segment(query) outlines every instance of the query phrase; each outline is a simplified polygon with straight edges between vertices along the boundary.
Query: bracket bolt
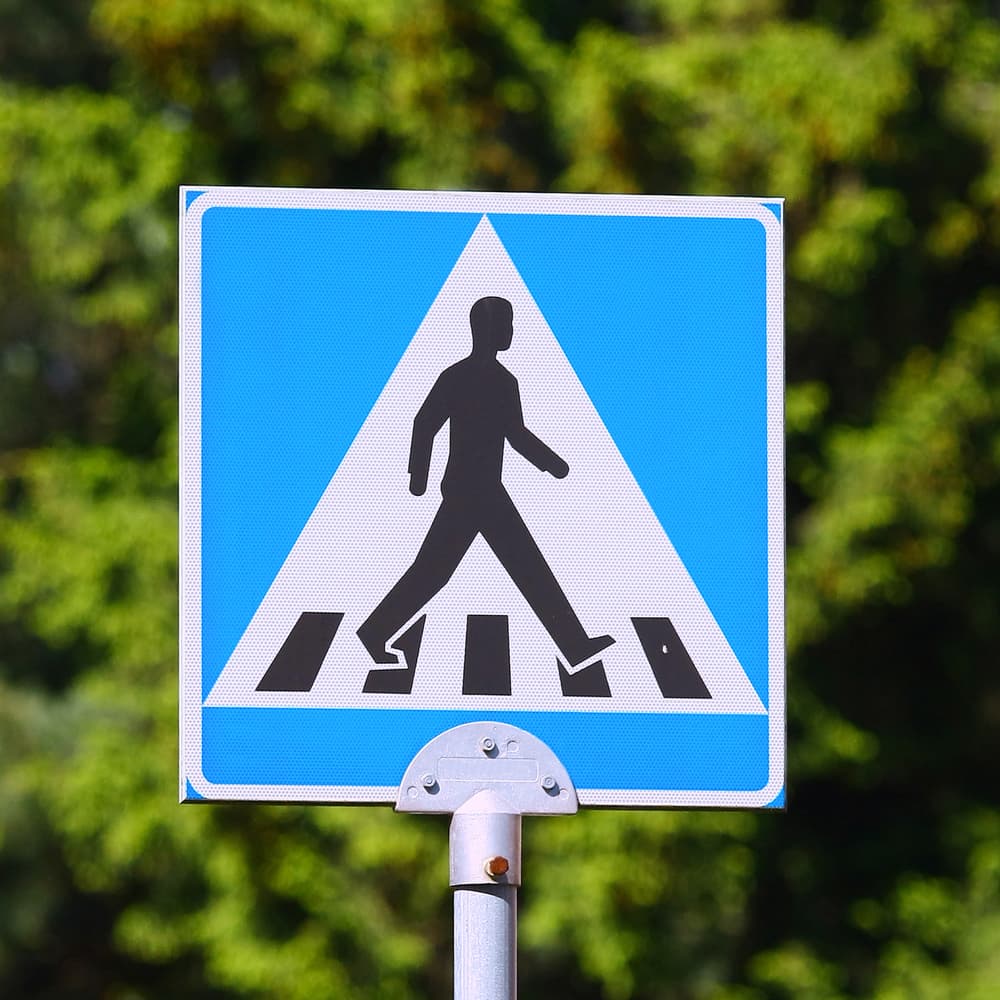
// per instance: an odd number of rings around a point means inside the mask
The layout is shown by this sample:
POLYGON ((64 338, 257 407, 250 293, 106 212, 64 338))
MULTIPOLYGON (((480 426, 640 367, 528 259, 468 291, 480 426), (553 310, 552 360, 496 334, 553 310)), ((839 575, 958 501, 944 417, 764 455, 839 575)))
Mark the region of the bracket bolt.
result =
POLYGON ((429 789, 435 786, 437 782, 435 776, 429 772, 421 775, 421 782, 424 787, 429 789))
POLYGON ((556 786, 556 780, 550 775, 546 775, 542 778, 541 783, 542 787, 546 790, 553 790, 556 786))
POLYGON ((487 875, 492 878, 496 878, 506 875, 509 870, 510 866, 509 860, 502 856, 495 856, 487 859, 484 863, 484 870, 487 875))
POLYGON ((479 743, 481 750, 485 753, 489 753, 496 749, 496 743, 491 737, 483 737, 479 743))

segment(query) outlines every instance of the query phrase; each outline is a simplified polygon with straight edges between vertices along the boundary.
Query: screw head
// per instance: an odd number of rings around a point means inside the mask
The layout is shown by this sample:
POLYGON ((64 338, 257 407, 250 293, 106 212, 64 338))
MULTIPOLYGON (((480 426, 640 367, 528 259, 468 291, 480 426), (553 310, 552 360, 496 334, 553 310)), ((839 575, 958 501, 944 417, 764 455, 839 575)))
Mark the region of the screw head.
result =
POLYGON ((421 783, 426 788, 433 788, 436 784, 436 778, 432 773, 428 772, 421 776, 421 783))
POLYGON ((542 787, 547 790, 553 790, 556 786, 556 780, 550 775, 545 775, 541 781, 542 787))
POLYGON ((489 737, 483 737, 480 741, 480 747, 483 752, 486 753, 492 752, 496 747, 495 741, 489 737))
POLYGON ((487 875, 493 878, 501 877, 509 871, 510 865, 509 860, 502 856, 495 856, 487 859, 484 863, 484 870, 487 875))

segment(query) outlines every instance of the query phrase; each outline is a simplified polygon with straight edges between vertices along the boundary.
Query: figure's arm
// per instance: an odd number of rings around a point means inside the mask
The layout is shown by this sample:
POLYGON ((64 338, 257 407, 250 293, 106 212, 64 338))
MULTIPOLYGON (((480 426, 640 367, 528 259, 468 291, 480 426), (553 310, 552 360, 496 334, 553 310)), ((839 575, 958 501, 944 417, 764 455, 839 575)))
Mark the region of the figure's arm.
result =
POLYGON ((568 464, 524 425, 519 393, 515 387, 514 395, 515 399, 514 417, 508 429, 507 439, 513 448, 539 469, 561 479, 567 475, 569 470, 568 464))
POLYGON ((410 478, 410 492, 417 497, 423 495, 426 489, 434 438, 448 418, 446 394, 439 379, 416 414, 414 421, 408 467, 410 478))

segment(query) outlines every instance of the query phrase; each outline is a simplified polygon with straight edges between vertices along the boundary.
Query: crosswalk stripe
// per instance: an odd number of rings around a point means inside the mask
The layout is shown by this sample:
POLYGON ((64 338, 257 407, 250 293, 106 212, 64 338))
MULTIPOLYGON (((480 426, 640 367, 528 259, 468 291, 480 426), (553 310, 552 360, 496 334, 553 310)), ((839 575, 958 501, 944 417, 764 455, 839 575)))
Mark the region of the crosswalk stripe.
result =
POLYGON ((311 690, 321 666, 343 618, 343 612, 302 612, 268 669, 256 687, 258 691, 298 691, 305 692, 311 690))
POLYGON ((509 621, 506 615, 483 615, 469 614, 466 619, 466 634, 462 694, 467 695, 490 695, 509 696, 511 692, 511 678, 509 632, 509 621))
POLYGON ((661 692, 664 698, 691 698, 708 699, 712 697, 669 618, 633 617, 632 622, 636 633, 661 692))
POLYGON ((562 694, 569 697, 611 697, 611 693, 602 661, 598 660, 583 669, 571 675, 557 657, 557 664, 562 694))
POLYGON ((426 618, 426 614, 416 621, 389 647, 401 653, 403 666, 398 668, 382 668, 369 671, 363 689, 364 693, 411 694, 426 618))

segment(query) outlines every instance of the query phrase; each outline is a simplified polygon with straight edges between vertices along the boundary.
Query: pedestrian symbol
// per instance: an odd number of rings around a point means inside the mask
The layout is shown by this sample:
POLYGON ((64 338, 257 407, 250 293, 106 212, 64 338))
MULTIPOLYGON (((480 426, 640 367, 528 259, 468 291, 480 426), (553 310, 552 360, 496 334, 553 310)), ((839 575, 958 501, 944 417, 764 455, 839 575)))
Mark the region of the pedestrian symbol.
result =
MULTIPOLYGON (((344 449, 329 458, 327 478, 253 601, 243 612, 225 608, 233 644, 214 668, 206 661, 186 698, 187 716, 203 747, 203 775, 193 763, 194 787, 210 797, 319 798, 330 801, 391 800, 397 757, 404 768, 425 739, 465 719, 507 718, 554 746, 564 760, 576 739, 660 747, 644 778, 614 786, 599 769, 573 774, 582 802, 617 804, 768 804, 782 786, 773 755, 780 710, 780 673, 761 685, 759 665, 744 653, 746 638, 715 612, 672 539, 671 523, 654 509, 604 419, 562 344, 574 336, 562 314, 551 317, 526 281, 509 247, 514 222, 485 195, 467 236, 344 449), (399 750, 378 749, 384 733, 399 734, 399 750), (344 759, 350 746, 366 759, 358 768, 344 759), (731 752, 755 758, 749 771, 731 752), (660 791, 654 768, 669 772, 660 791), (705 738, 715 747, 699 758, 705 738)), ((291 370, 291 382, 273 419, 294 430, 290 413, 308 409, 293 387, 315 373, 291 370)), ((678 503, 713 503, 691 492, 693 480, 678 465, 662 471, 678 503)), ((677 324, 677 343, 698 341, 680 311, 664 316, 663 355, 671 356, 670 323, 677 324)), ((309 411, 334 422, 338 398, 310 390, 309 411)), ((204 496, 201 524, 208 533, 217 520, 203 510, 225 511, 229 494, 204 496)), ((690 461, 698 463, 700 414, 689 406, 690 461)), ((264 497, 269 474, 281 490, 281 468, 248 468, 264 497)), ((202 649, 219 647, 211 621, 203 618, 198 639, 202 649)), ((663 408, 680 412, 673 381, 664 379, 663 408)), ((211 202, 239 205, 239 193, 215 191, 211 202)), ((214 390, 202 387, 203 420, 209 420, 214 390)), ((759 229, 761 216, 777 221, 771 208, 747 208, 759 229)), ((578 312, 577 324, 604 322, 599 315, 578 312)), ((741 444, 732 456, 734 478, 740 477, 741 444)), ((752 625, 768 641, 768 620, 752 625)), ((615 365, 615 344, 607 343, 607 363, 615 365)), ((691 364, 677 347, 676 368, 691 364)), ((230 366, 216 363, 219 385, 230 366)), ((766 315, 756 328, 764 345, 766 315)), ((454 198, 464 211, 474 197, 454 198)), ((754 416, 761 441, 768 429, 754 416)), ((769 264, 761 258, 761 289, 769 264)), ((275 278, 276 297, 288 285, 275 278)), ((754 531, 767 532, 767 514, 754 531)), ((656 430, 647 447, 659 448, 656 430)))
POLYGON ((437 381, 415 417, 409 463, 410 492, 419 497, 425 492, 434 436, 446 422, 450 427, 450 455, 441 486, 443 501, 412 565, 357 631, 376 663, 394 663, 399 657, 385 651, 385 643, 448 582, 475 538, 481 534, 570 665, 578 666, 614 642, 610 635, 589 638, 501 482, 505 442, 540 470, 561 479, 570 471, 567 463, 525 427, 517 381, 496 359, 497 352, 509 349, 513 335, 513 309, 508 299, 484 296, 473 304, 470 315, 472 350, 466 358, 448 368, 437 381))

